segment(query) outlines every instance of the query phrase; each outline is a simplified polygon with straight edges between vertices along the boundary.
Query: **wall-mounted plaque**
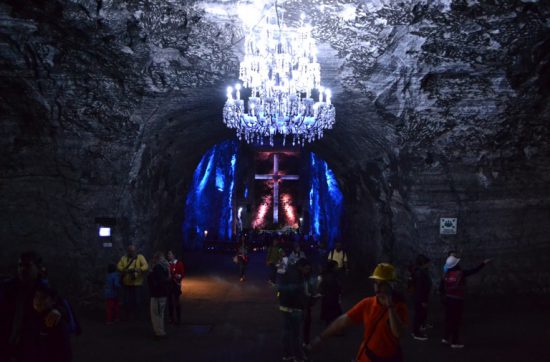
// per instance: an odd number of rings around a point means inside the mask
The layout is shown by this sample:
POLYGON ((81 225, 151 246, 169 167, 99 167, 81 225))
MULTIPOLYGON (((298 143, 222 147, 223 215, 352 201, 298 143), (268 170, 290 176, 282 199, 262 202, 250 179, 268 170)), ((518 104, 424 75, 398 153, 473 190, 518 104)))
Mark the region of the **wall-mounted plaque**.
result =
POLYGON ((457 218, 440 218, 440 234, 445 235, 452 235, 456 234, 457 230, 457 218))

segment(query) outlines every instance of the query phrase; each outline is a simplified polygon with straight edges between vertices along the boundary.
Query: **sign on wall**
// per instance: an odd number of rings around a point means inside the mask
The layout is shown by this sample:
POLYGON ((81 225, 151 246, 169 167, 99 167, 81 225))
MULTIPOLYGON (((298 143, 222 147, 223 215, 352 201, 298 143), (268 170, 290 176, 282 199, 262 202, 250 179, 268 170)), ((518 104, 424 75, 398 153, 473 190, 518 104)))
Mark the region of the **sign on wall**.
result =
POLYGON ((457 218, 440 218, 440 234, 445 235, 452 235, 456 234, 457 230, 457 218))

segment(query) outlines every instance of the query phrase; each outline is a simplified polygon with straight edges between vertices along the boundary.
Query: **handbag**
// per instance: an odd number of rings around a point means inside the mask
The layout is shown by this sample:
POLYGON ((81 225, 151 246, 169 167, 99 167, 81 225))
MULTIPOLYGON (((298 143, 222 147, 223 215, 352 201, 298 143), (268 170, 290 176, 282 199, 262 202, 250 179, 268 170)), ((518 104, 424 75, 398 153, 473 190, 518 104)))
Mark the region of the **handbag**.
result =
POLYGON ((232 260, 233 260, 233 261, 236 265, 238 262, 238 257, 239 256, 235 255, 232 260))

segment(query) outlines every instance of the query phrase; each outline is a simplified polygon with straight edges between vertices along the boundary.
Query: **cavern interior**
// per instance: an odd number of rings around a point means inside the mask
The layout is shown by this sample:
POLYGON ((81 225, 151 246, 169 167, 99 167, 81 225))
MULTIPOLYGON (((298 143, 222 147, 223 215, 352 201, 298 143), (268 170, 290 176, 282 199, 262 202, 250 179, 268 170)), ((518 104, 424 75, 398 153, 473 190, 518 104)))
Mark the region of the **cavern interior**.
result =
MULTIPOLYGON (((349 256, 350 274, 344 284, 344 312, 373 289, 364 286, 378 262, 394 264, 400 288, 405 288, 409 267, 421 253, 431 260, 432 299, 436 300, 437 288, 450 251, 456 251, 468 267, 490 257, 491 264, 468 282, 468 291, 476 301, 528 298, 550 307, 550 27, 550 3, 542 0, 5 0, 0 3, 0 146, 0 224, 1 228, 0 277, 14 275, 20 253, 31 250, 39 254, 48 271, 48 278, 82 315, 83 333, 73 347, 74 361, 112 360, 85 352, 99 348, 103 318, 103 295, 107 263, 117 263, 131 243, 151 264, 154 252, 172 250, 183 259, 189 278, 189 289, 182 285, 183 321, 178 332, 187 343, 168 337, 166 351, 197 347, 184 361, 281 361, 280 321, 259 317, 258 324, 271 326, 264 339, 254 341, 255 323, 238 330, 239 321, 201 321, 198 302, 211 306, 225 298, 240 314, 255 313, 257 305, 279 305, 272 287, 264 292, 273 299, 242 299, 234 288, 246 288, 256 282, 253 276, 240 285, 231 249, 244 234, 251 244, 249 273, 258 268, 258 289, 266 288, 265 250, 273 236, 283 234, 314 249, 321 243, 331 250, 340 241, 349 256), (227 103, 239 101, 239 90, 227 89, 241 83, 248 36, 270 20, 296 30, 307 23, 317 50, 312 56, 319 66, 321 81, 306 98, 335 110, 334 124, 318 132, 316 139, 295 142, 296 125, 288 137, 259 135, 251 141, 226 124, 227 103), (227 261, 228 283, 210 287, 231 293, 199 292, 201 279, 224 268, 227 261), (224 355, 222 347, 212 355, 211 345, 228 346, 241 338, 244 347, 224 355), (195 309, 195 320, 186 313, 195 309)), ((508 361, 504 341, 463 351, 461 356, 442 349, 434 336, 434 358, 429 346, 418 352, 413 341, 404 342, 406 360, 490 361, 494 349, 501 349, 500 361, 508 361)), ((146 290, 141 323, 144 345, 113 357, 112 361, 168 360, 152 343, 146 290)), ((325 354, 310 354, 308 361, 348 361, 354 357, 361 337, 350 334, 333 341, 325 354), (346 349, 345 357, 330 349, 346 349)), ((539 353, 545 361, 542 345, 518 343, 508 360, 517 360, 520 350, 539 353)), ((110 329, 105 335, 115 340, 127 330, 110 329)), ((538 337, 550 338, 549 327, 536 327, 538 337)), ((466 346, 475 334, 471 327, 464 330, 466 346)), ((246 129, 254 116, 236 118, 246 129)), ((255 95, 243 83, 242 99, 255 95)), ((500 330, 497 316, 485 326, 500 330)), ((547 310, 531 320, 549 317, 547 310)))

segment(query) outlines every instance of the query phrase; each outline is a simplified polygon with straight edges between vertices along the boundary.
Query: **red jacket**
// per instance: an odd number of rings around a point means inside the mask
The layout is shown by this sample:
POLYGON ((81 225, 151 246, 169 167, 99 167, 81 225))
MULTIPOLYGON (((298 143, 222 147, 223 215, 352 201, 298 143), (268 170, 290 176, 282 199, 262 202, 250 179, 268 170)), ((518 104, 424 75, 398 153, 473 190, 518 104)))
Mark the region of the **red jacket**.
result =
POLYGON ((170 275, 172 279, 175 283, 179 284, 184 276, 184 266, 183 262, 176 259, 173 260, 169 262, 170 270, 170 275))
POLYGON ((465 279, 462 270, 452 270, 454 271, 449 271, 445 274, 444 279, 444 283, 446 295, 448 297, 459 299, 464 299, 465 293, 465 279))

